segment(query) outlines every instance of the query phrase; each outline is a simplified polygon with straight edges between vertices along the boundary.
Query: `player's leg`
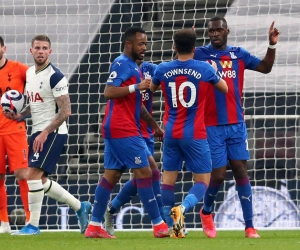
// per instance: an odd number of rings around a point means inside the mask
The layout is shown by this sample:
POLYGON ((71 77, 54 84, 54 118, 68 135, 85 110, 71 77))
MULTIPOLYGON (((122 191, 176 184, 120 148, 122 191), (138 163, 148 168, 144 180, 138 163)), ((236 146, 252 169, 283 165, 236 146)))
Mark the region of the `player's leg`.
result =
POLYGON ((227 144, 228 156, 236 183, 236 187, 240 200, 244 218, 245 224, 245 236, 249 238, 259 238, 259 236, 254 228, 253 223, 253 215, 252 192, 251 185, 249 181, 247 170, 247 161, 250 157, 247 141, 248 137, 245 123, 238 123, 240 124, 230 125, 230 138, 227 144))
POLYGON ((207 140, 209 145, 211 156, 212 167, 211 178, 207 189, 204 198, 204 205, 200 212, 200 216, 204 233, 208 237, 212 238, 216 237, 216 230, 214 225, 212 212, 215 199, 221 186, 222 186, 225 178, 226 172, 226 166, 228 161, 227 157, 226 138, 226 126, 210 126, 206 128, 207 136, 207 140))
POLYGON ((183 160, 180 149, 178 145, 178 140, 174 140, 169 138, 165 138, 163 144, 163 164, 162 187, 162 198, 164 215, 166 223, 167 223, 171 234, 172 232, 173 224, 173 220, 170 215, 171 210, 175 204, 175 192, 174 194, 176 180, 178 174, 178 170, 181 170, 182 166, 183 160))
MULTIPOLYGON (((153 227, 153 231, 154 237, 158 238, 167 237, 169 236, 167 224, 163 220, 161 216, 155 196, 153 191, 152 184, 152 172, 149 166, 139 168, 133 168, 134 176, 136 180, 137 188, 139 197, 143 204, 143 205, 147 211, 152 223, 153 227)), ((143 157, 143 162, 147 161, 147 157, 143 157)))
POLYGON ((193 172, 194 181, 195 183, 189 191, 188 195, 184 198, 183 202, 179 206, 172 208, 171 213, 174 220, 174 224, 173 231, 178 238, 182 237, 182 231, 184 219, 184 214, 196 205, 202 200, 205 194, 210 178, 210 174, 212 169, 211 164, 211 159, 210 150, 206 139, 201 140, 187 139, 182 139, 179 141, 179 145, 184 157, 187 170, 193 172))
POLYGON ((105 169, 104 174, 99 182, 95 192, 94 208, 93 210, 91 219, 87 229, 84 235, 87 238, 115 238, 115 236, 112 236, 105 231, 102 226, 103 219, 110 197, 112 191, 114 187, 121 177, 122 173, 125 164, 124 160, 122 156, 123 150, 123 145, 128 145, 126 139, 105 139, 104 158, 104 167, 105 169))
POLYGON ((0 135, 0 224, 1 222, 0 229, 0 233, 6 233, 10 232, 10 228, 8 216, 7 205, 7 196, 5 183, 6 165, 6 152, 4 143, 3 139, 4 135, 0 135))
POLYGON ((17 133, 5 135, 6 140, 5 140, 7 152, 8 159, 9 171, 14 174, 18 183, 20 190, 20 194, 26 216, 26 222, 28 222, 30 218, 30 215, 28 203, 28 194, 29 190, 27 182, 28 157, 28 145, 26 131, 21 133, 17 133))

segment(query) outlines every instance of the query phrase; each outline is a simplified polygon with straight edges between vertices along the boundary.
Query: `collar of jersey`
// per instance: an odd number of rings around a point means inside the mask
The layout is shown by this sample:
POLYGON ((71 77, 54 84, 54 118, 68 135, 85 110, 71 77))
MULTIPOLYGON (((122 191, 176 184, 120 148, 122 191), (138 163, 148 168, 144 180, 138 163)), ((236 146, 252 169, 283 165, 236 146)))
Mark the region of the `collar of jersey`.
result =
POLYGON ((48 63, 41 69, 35 72, 37 74, 44 70, 50 65, 50 61, 48 61, 48 63))

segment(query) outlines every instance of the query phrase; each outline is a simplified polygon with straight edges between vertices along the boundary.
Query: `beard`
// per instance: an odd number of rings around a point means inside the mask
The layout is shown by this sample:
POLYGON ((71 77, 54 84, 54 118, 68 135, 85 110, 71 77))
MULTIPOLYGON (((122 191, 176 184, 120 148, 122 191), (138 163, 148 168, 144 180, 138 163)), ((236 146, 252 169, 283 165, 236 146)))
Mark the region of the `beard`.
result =
POLYGON ((145 58, 142 56, 139 55, 141 54, 136 53, 133 48, 131 51, 131 54, 133 58, 135 61, 138 60, 142 60, 145 58))

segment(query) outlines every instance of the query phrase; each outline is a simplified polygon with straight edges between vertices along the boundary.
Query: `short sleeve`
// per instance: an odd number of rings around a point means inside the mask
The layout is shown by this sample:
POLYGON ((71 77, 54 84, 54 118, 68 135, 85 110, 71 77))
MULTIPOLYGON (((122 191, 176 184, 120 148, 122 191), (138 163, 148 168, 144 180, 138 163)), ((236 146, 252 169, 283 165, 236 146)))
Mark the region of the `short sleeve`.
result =
POLYGON ((20 63, 19 62, 19 66, 18 64, 19 68, 20 74, 24 83, 26 82, 26 71, 27 71, 29 67, 27 65, 20 63))
POLYGON ((160 65, 157 67, 156 68, 154 72, 154 76, 153 74, 152 80, 153 84, 159 86, 160 84, 160 75, 161 75, 160 71, 161 65, 160 65))
POLYGON ((68 94, 68 81, 65 76, 61 73, 59 72, 55 72, 50 78, 50 85, 52 89, 53 96, 56 97, 57 97, 68 94))
POLYGON ((207 64, 206 62, 205 79, 203 79, 203 80, 212 84, 216 84, 220 81, 220 77, 217 74, 217 73, 213 67, 214 66, 211 66, 208 62, 207 64))
POLYGON ((119 87, 122 83, 123 82, 127 80, 131 77, 131 69, 127 62, 125 61, 115 61, 111 66, 110 70, 110 74, 107 81, 106 85, 111 85, 119 87))
POLYGON ((255 56, 250 54, 246 49, 240 47, 240 50, 242 54, 242 58, 245 64, 245 68, 251 70, 253 70, 260 64, 261 60, 260 58, 259 60, 259 58, 255 56))

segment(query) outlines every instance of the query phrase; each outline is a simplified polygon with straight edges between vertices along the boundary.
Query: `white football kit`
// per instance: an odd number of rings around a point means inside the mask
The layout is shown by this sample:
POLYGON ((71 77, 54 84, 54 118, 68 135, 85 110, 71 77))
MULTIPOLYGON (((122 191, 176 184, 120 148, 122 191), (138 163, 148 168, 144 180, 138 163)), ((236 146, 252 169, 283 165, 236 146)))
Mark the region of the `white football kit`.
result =
MULTIPOLYGON (((54 66, 49 62, 45 67, 37 72, 35 66, 29 68, 26 73, 26 79, 25 94, 29 100, 32 118, 32 133, 44 130, 54 119, 57 113, 58 109, 55 99, 57 97, 68 94, 68 81, 62 72, 54 66)), ((66 123, 65 121, 58 129, 58 134, 68 134, 66 123)))

